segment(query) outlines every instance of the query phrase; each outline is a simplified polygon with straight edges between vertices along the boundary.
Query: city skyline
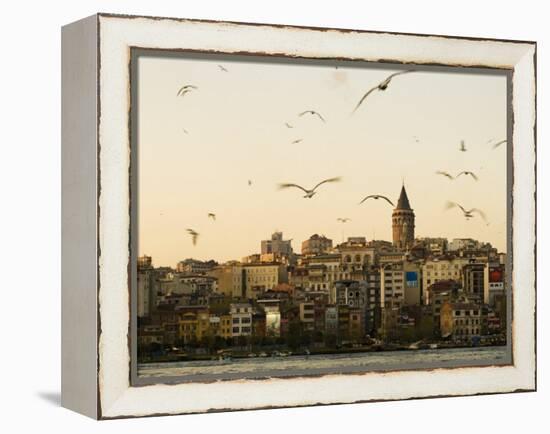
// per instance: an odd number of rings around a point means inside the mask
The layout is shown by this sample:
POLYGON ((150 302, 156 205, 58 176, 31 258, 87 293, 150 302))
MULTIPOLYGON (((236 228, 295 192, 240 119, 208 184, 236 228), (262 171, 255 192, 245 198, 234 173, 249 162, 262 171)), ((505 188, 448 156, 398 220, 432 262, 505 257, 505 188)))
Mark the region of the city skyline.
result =
POLYGON ((383 194, 395 202, 404 183, 416 216, 416 237, 473 238, 492 243, 501 253, 506 251, 506 145, 493 150, 489 139, 506 139, 506 75, 422 71, 395 78, 386 91, 372 94, 353 116, 349 114, 363 93, 400 68, 364 68, 324 65, 260 62, 178 57, 141 57, 139 61, 138 105, 139 165, 138 254, 152 256, 157 265, 173 265, 184 258, 234 260, 258 252, 258 242, 277 229, 295 241, 293 248, 298 252, 302 241, 315 233, 327 235, 337 244, 344 238, 355 236, 392 241, 391 217, 393 206, 373 200, 357 205, 368 194, 383 194), (292 189, 278 191, 278 184, 285 181, 310 187, 323 179, 342 176, 341 182, 322 186, 315 197, 304 200, 302 192, 292 189), (444 210, 448 200, 485 210, 489 226, 478 215, 467 221, 458 209, 444 210), (435 173, 439 170, 455 174, 465 170, 476 172, 480 181, 465 176, 452 181, 435 173), (321 112, 327 123, 297 115, 311 108, 321 112), (193 83, 199 89, 179 98, 175 95, 184 83, 193 83), (191 228, 200 234, 195 246, 185 228, 191 228), (459 151, 463 139, 468 152, 459 151), (352 219, 344 224, 336 220, 344 217, 352 219), (208 218, 208 213, 216 213, 215 219, 208 218))

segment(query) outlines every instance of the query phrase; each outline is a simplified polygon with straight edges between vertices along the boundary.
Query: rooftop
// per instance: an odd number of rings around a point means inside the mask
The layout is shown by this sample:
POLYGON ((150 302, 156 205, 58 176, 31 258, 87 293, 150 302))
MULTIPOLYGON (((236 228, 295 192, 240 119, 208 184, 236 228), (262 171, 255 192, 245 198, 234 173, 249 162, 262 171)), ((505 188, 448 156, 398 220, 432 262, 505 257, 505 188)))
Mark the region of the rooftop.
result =
POLYGON ((411 209, 408 197, 405 188, 403 184, 400 194, 397 204, 396 209, 408 210, 412 210, 411 209))

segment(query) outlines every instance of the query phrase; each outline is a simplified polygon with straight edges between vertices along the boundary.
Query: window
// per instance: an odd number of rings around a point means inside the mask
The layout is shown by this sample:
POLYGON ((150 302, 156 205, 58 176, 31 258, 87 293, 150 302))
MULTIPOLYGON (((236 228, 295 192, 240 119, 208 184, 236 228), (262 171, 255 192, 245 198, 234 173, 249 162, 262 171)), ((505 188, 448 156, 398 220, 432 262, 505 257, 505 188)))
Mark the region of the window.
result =
POLYGON ((232 324, 237 324, 241 321, 240 320, 239 318, 233 318, 232 322, 234 323, 232 324))
POLYGON ((239 333, 239 328, 237 327, 233 327, 232 332, 235 333, 239 333))

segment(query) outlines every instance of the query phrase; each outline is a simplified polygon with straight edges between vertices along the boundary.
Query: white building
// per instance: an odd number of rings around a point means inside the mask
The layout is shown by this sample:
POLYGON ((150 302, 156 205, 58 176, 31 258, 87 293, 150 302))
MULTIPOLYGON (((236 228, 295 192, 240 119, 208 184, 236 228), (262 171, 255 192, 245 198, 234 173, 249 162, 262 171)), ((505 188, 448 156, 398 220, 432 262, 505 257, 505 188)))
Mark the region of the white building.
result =
POLYGON ((266 336, 273 337, 279 337, 280 335, 281 315, 279 306, 280 302, 280 299, 260 299, 256 301, 264 310, 265 314, 266 326, 266 336))
POLYGON ((235 303, 230 305, 230 312, 232 325, 232 337, 245 336, 251 335, 252 331, 252 306, 246 303, 235 303))
POLYGON ((448 245, 448 251, 468 250, 472 250, 480 248, 480 243, 476 240, 469 238, 454 238, 448 245))

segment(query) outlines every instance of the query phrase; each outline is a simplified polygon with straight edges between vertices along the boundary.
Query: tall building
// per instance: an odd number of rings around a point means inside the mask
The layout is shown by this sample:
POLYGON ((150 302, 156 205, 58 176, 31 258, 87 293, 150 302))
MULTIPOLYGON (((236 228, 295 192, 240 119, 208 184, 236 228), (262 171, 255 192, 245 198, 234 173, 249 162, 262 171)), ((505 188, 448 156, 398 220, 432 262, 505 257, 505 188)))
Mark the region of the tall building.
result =
POLYGON ((392 214, 393 243, 395 247, 402 249, 407 249, 412 247, 414 243, 415 214, 410 205, 404 185, 403 184, 401 191, 397 204, 397 205, 392 214))
POLYGON ((157 293, 156 272, 152 265, 152 258, 146 255, 137 258, 137 295, 138 317, 147 317, 156 309, 157 297, 157 293))

